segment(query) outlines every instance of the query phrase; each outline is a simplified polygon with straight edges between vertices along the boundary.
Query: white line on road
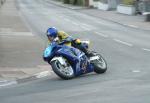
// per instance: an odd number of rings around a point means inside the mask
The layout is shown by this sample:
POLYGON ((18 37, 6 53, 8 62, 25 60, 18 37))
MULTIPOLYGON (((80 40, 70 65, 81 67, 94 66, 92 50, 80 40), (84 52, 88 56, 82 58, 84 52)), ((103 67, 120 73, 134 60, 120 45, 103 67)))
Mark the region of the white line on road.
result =
POLYGON ((134 70, 131 72, 136 73, 142 72, 139 70, 134 70))
POLYGON ((98 32, 94 32, 97 34, 103 37, 107 38, 108 36, 108 35, 98 32))
POLYGON ((34 75, 38 78, 42 78, 47 76, 51 74, 52 71, 46 71, 39 73, 38 73, 34 75))
POLYGON ((122 41, 118 39, 112 39, 117 42, 131 47, 132 46, 134 46, 132 44, 122 41))
POLYGON ((0 32, 0 36, 35 36, 30 32, 0 32))
MULTIPOLYGON (((3 87, 12 85, 17 84, 18 84, 20 83, 16 80, 3 80, 1 81, 0 82, 0 88, 3 87)), ((52 71, 44 71, 33 75, 33 77, 37 78, 37 79, 49 76, 52 75, 50 74, 54 72, 52 71)), ((30 77, 26 77, 28 78, 19 79, 22 80, 26 79, 25 80, 30 77)), ((31 77, 32 77, 32 76, 31 75, 31 77)), ((29 79, 29 80, 30 80, 31 79, 29 79)))
POLYGON ((17 84, 17 81, 6 81, 4 82, 0 82, 3 84, 0 84, 0 87, 9 86, 10 85, 17 84))
POLYGON ((124 26, 128 26, 134 28, 138 28, 138 26, 127 24, 123 24, 124 26))
POLYGON ((150 52, 150 49, 144 48, 142 48, 142 50, 150 52))
POLYGON ((139 28, 137 26, 133 25, 127 25, 134 28, 139 28))

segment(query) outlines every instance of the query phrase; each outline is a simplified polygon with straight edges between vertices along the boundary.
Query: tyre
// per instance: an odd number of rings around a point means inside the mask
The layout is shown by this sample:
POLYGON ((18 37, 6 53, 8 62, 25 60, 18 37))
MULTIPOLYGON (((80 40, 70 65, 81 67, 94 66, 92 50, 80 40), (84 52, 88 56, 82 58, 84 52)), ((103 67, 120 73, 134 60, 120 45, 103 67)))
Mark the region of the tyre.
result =
POLYGON ((101 55, 94 52, 92 53, 92 57, 90 58, 95 57, 93 58, 97 57, 97 59, 91 61, 92 65, 93 63, 94 68, 94 72, 98 73, 99 74, 105 73, 107 69, 107 64, 105 60, 101 55))
POLYGON ((74 71, 72 67, 66 59, 62 57, 58 57, 61 58, 61 61, 58 59, 55 60, 50 63, 54 72, 60 77, 63 79, 68 80, 68 79, 72 79, 74 76, 74 71), (61 62, 63 59, 63 65, 61 62))

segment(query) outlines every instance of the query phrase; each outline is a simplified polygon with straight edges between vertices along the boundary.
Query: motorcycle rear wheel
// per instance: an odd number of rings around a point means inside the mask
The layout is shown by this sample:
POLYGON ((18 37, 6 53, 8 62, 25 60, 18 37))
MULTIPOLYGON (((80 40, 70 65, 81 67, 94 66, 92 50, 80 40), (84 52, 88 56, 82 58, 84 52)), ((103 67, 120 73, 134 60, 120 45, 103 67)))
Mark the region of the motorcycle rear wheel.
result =
POLYGON ((97 56, 100 58, 92 61, 90 62, 93 64, 94 68, 94 72, 98 73, 99 74, 105 73, 107 70, 107 64, 105 60, 101 55, 96 53, 97 52, 92 52, 92 56, 97 56))

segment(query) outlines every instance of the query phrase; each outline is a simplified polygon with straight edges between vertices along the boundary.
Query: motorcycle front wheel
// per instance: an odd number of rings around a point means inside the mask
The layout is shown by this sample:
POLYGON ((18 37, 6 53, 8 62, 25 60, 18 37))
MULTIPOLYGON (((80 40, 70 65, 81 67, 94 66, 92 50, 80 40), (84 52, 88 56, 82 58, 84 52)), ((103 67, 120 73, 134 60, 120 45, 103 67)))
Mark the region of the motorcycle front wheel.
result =
POLYGON ((57 75, 63 79, 67 80, 70 79, 74 78, 74 71, 72 67, 66 59, 62 57, 60 57, 61 59, 61 61, 58 59, 55 60, 51 62, 51 66, 53 70, 57 75), (60 62, 63 60, 63 64, 60 62))

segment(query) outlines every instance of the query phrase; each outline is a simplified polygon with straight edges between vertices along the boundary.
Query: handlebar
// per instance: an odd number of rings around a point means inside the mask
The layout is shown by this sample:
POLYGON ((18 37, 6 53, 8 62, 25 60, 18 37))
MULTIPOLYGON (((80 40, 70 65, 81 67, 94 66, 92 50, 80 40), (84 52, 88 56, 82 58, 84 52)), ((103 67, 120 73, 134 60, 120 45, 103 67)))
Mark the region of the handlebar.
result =
POLYGON ((58 40, 54 40, 50 43, 52 44, 63 45, 66 43, 72 42, 74 39, 71 37, 69 37, 65 39, 59 43, 58 40))

